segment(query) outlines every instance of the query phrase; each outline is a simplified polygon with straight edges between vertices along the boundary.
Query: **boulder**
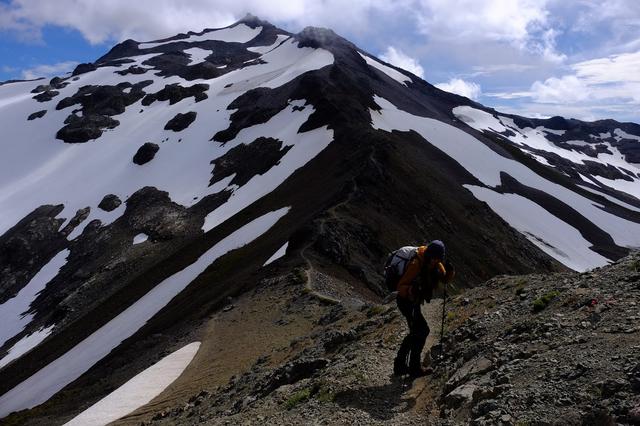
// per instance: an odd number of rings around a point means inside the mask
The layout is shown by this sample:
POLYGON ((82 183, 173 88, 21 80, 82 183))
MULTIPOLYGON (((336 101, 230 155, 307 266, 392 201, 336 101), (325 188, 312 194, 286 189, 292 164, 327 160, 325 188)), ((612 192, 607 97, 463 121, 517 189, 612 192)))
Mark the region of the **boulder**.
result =
POLYGON ((166 130, 171 130, 175 132, 181 131, 187 128, 196 118, 197 113, 193 111, 183 114, 179 113, 166 124, 164 128, 166 130))
POLYGON ((119 197, 113 194, 107 194, 101 201, 98 206, 101 209, 105 211, 110 212, 114 210, 120 206, 122 202, 119 197))
POLYGON ((29 121, 34 120, 34 119, 43 117, 46 114, 47 110, 40 110, 29 115, 28 118, 29 121))
POLYGON ((146 142, 140 147, 136 153, 133 158, 133 162, 138 165, 142 165, 147 163, 153 159, 158 151, 159 147, 156 143, 146 142))

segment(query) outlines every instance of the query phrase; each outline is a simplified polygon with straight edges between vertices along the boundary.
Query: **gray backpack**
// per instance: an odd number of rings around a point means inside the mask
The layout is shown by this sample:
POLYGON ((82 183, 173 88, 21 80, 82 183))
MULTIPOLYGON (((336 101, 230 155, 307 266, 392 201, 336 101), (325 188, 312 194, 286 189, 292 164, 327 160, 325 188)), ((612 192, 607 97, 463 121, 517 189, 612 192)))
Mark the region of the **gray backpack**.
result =
POLYGON ((404 273, 408 264, 416 255, 418 247, 406 246, 390 253, 388 256, 384 266, 384 272, 385 286, 389 292, 393 292, 397 290, 397 284, 404 273))

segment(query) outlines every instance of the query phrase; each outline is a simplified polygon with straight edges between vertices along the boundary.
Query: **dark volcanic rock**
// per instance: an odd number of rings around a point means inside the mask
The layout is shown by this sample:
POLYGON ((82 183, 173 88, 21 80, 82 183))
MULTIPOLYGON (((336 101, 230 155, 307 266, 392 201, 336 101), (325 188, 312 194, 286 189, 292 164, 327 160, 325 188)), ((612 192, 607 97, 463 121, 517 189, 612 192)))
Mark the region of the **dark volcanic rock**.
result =
POLYGON ((162 101, 169 100, 170 106, 186 98, 194 96, 196 102, 209 98, 205 92, 209 89, 209 84, 196 84, 186 88, 176 84, 167 85, 157 93, 146 95, 142 101, 142 104, 146 106, 150 105, 157 100, 162 101))
POLYGON ((151 79, 132 85, 129 83, 122 83, 116 86, 82 86, 73 96, 65 98, 57 104, 56 109, 60 110, 78 104, 82 106, 83 115, 99 114, 106 115, 116 115, 125 112, 126 107, 141 99, 144 95, 143 88, 152 83, 151 79), (123 90, 130 89, 128 93, 123 90))
POLYGON ((303 379, 310 377, 318 371, 326 367, 329 362, 327 359, 321 358, 315 359, 301 359, 295 360, 275 370, 262 386, 261 385, 258 391, 258 395, 267 395, 279 387, 286 384, 291 384, 303 379))
POLYGON ((119 197, 113 194, 107 194, 101 201, 98 206, 101 209, 105 211, 110 212, 114 210, 120 206, 122 202, 121 201, 119 197))
POLYGON ((83 86, 73 96, 65 98, 57 104, 56 109, 60 110, 77 104, 81 104, 82 118, 72 113, 65 121, 66 126, 59 130, 55 137, 69 143, 80 143, 100 137, 103 130, 117 127, 120 122, 108 116, 121 114, 126 111, 126 107, 140 100, 145 94, 142 89, 153 82, 149 79, 135 84, 123 83, 113 86, 83 86), (127 93, 124 89, 130 89, 127 93))
POLYGON ((144 68, 137 66, 130 66, 130 67, 124 70, 119 71, 115 71, 115 73, 124 76, 129 74, 138 75, 146 73, 148 70, 144 68))
POLYGON ((89 216, 91 210, 89 206, 78 210, 74 216, 64 228, 60 232, 62 235, 67 236, 81 223, 89 216))
POLYGON ((76 76, 82 74, 93 71, 97 69, 97 66, 91 63, 81 63, 76 67, 72 73, 72 76, 76 76))
POLYGON ((32 98, 36 100, 39 102, 46 102, 51 100, 59 94, 59 92, 54 90, 47 90, 37 95, 32 98))
POLYGON ((248 145, 242 144, 229 150, 227 153, 211 162, 214 166, 210 183, 211 185, 220 180, 235 173, 236 174, 231 183, 241 186, 248 182, 254 175, 261 175, 265 173, 280 161, 283 156, 288 152, 291 146, 282 147, 282 142, 276 139, 260 137, 248 145))
POLYGON ((175 132, 181 131, 187 128, 196 118, 197 113, 193 111, 187 113, 181 114, 183 113, 178 113, 175 117, 168 121, 164 128, 166 130, 171 130, 175 132))
POLYGON ((36 118, 40 118, 42 117, 46 114, 47 110, 43 110, 32 113, 28 116, 28 120, 30 121, 36 119, 36 118))
POLYGON ((67 244, 64 237, 57 230, 65 219, 55 217, 64 209, 62 205, 54 206, 46 205, 37 208, 0 237, 0 305, 12 297, 57 253, 67 244))
POLYGON ((36 94, 38 93, 41 93, 51 89, 51 86, 47 84, 41 84, 43 85, 39 85, 30 92, 36 94))
POLYGON ((159 147, 156 143, 146 142, 141 146, 133 157, 133 161, 135 164, 142 165, 152 160, 159 149, 159 147))
POLYGON ((101 115, 97 115, 78 117, 72 114, 64 123, 69 123, 57 132, 56 138, 68 143, 83 143, 101 136, 104 129, 111 129, 119 126, 119 121, 113 119, 107 116, 101 115))

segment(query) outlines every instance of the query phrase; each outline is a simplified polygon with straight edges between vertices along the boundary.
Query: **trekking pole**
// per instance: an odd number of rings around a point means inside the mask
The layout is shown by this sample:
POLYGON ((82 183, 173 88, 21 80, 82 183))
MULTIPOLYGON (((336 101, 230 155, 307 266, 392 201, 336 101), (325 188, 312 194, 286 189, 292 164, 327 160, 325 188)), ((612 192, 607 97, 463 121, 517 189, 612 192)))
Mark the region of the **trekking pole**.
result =
POLYGON ((445 316, 445 312, 447 293, 447 283, 445 283, 444 286, 443 306, 442 313, 442 324, 441 328, 440 349, 440 356, 441 362, 444 358, 444 336, 445 316))

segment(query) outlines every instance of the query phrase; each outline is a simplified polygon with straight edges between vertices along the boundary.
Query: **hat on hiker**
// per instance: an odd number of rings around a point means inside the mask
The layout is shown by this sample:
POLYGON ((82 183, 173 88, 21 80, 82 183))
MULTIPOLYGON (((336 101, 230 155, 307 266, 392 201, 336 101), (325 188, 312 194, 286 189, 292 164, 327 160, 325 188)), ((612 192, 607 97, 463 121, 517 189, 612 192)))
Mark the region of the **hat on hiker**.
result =
POLYGON ((445 246, 443 242, 439 240, 432 240, 427 246, 426 252, 429 258, 436 258, 442 260, 445 258, 445 246))

